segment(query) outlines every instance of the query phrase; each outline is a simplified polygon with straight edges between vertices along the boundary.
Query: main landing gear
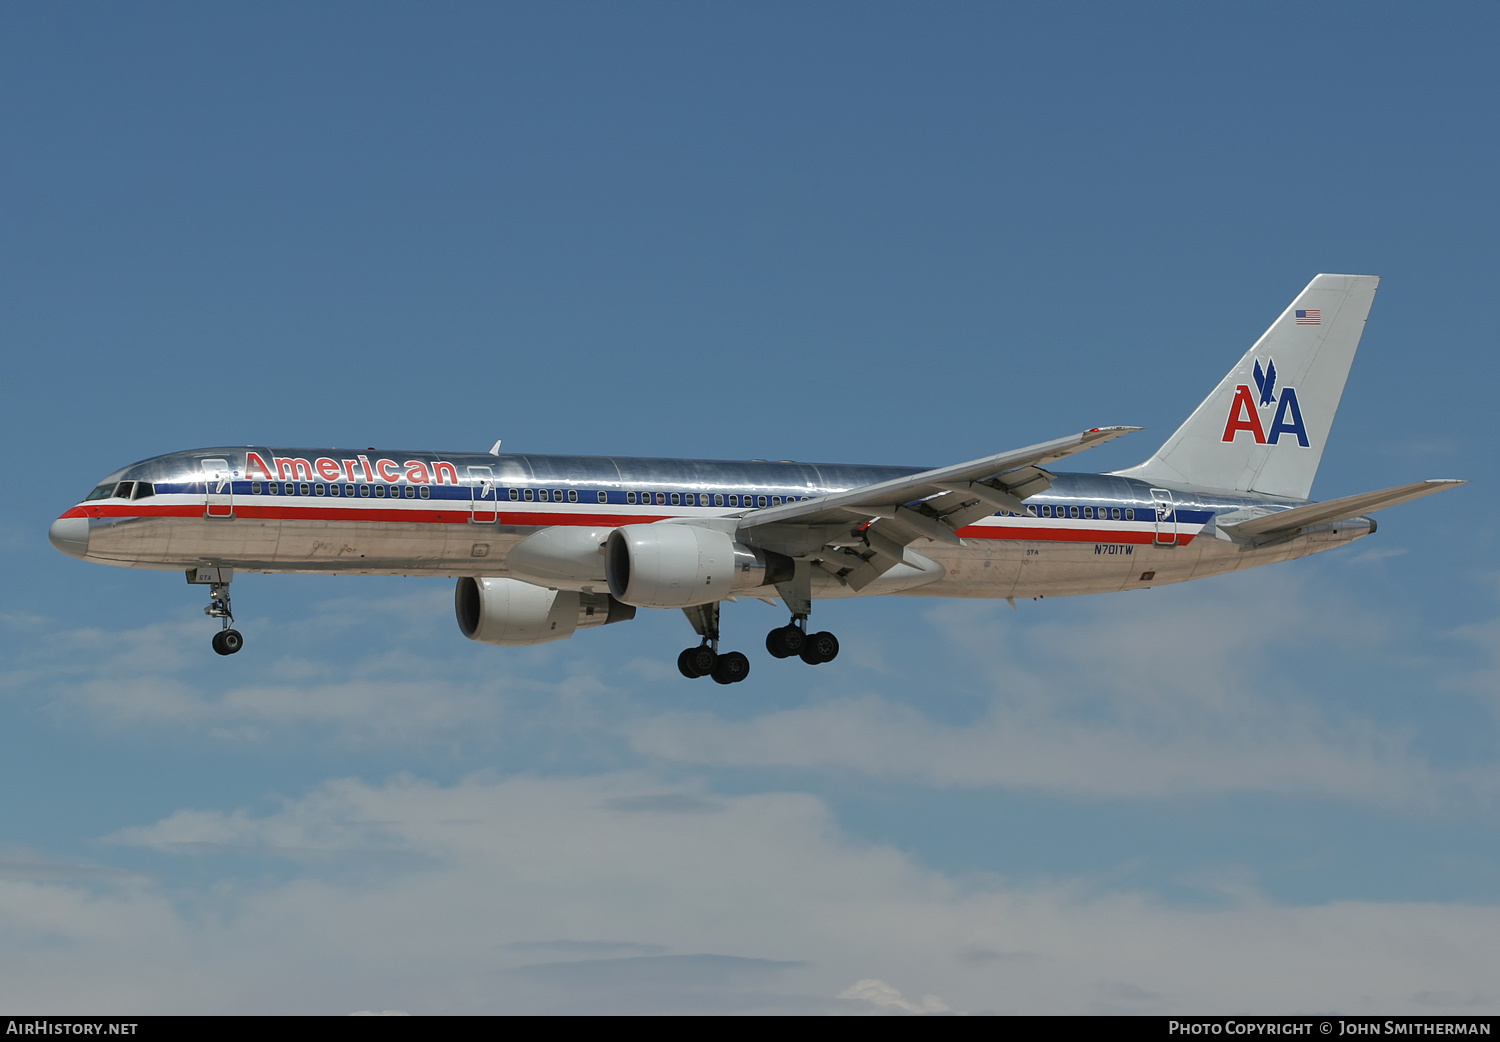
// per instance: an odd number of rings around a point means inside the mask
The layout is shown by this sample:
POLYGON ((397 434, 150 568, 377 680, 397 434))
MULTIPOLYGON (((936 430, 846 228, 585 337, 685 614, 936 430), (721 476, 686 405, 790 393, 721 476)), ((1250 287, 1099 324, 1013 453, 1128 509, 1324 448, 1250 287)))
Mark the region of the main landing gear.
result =
POLYGON ((780 659, 799 657, 807 664, 814 665, 832 661, 839 653, 839 642, 832 633, 825 631, 810 634, 806 633, 807 615, 795 614, 788 625, 770 631, 766 638, 766 650, 774 657, 780 659))
POLYGON ((222 656, 233 655, 242 649, 244 641, 242 635, 232 627, 233 619, 229 589, 232 578, 232 569, 215 567, 200 567, 187 569, 187 579, 190 584, 210 586, 210 604, 203 610, 207 616, 222 620, 222 630, 214 635, 211 642, 214 651, 222 656))
POLYGON ((724 685, 740 682, 748 677, 750 670, 749 659, 741 652, 718 653, 720 605, 715 602, 683 609, 702 641, 698 646, 687 648, 678 656, 678 667, 683 676, 692 679, 709 675, 718 683, 724 685))
MULTIPOLYGON (((716 603, 682 609, 703 641, 699 645, 685 649, 678 656, 677 665, 683 676, 692 679, 710 675, 717 683, 728 685, 744 680, 750 673, 749 659, 740 652, 718 653, 720 606, 716 603)), ((825 631, 810 634, 806 632, 807 614, 794 614, 788 625, 770 631, 766 638, 766 648, 771 655, 781 659, 799 657, 808 664, 814 665, 832 661, 839 654, 839 642, 833 634, 825 631)))

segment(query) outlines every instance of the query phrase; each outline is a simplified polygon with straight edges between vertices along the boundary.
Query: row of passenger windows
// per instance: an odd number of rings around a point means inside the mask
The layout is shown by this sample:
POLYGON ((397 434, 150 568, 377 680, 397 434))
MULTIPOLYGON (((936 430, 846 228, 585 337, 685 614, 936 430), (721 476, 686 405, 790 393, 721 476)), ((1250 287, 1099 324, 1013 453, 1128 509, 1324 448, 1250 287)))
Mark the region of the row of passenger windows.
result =
MULTIPOLYGON (((332 484, 301 482, 257 482, 251 482, 251 494, 319 496, 377 498, 432 498, 429 486, 398 485, 332 484)), ((640 492, 625 492, 625 503, 643 505, 759 507, 800 501, 798 496, 640 492)), ((509 501, 580 502, 579 490, 509 488, 507 494, 509 501)), ((609 503, 609 494, 602 490, 595 493, 598 503, 609 503)), ((89 498, 99 498, 97 491, 89 498)))
MULTIPOLYGON (((1066 517, 1077 518, 1122 520, 1122 508, 1082 507, 1077 506, 1065 507, 1061 505, 1040 505, 1039 510, 1042 517, 1066 517)), ((1123 512, 1123 520, 1135 521, 1135 509, 1125 508, 1123 512)), ((1034 507, 1028 507, 1028 513, 1038 509, 1034 507)))
MULTIPOLYGON (((265 493, 271 495, 285 495, 320 496, 374 498, 402 498, 404 488, 404 498, 410 499, 414 498, 429 499, 431 494, 428 486, 415 486, 411 485, 397 486, 354 484, 345 485, 301 482, 269 482, 264 485, 265 493)), ((262 482, 251 482, 251 493, 257 495, 262 494, 262 482)))
MULTIPOLYGON (((627 491, 624 495, 626 503, 632 505, 650 505, 736 507, 761 507, 799 501, 799 497, 741 494, 676 493, 627 491)), ((510 501, 579 502, 579 490, 516 489, 509 488, 508 497, 510 501)), ((606 491, 597 491, 596 496, 599 503, 609 503, 609 496, 606 491)))
MULTIPOLYGON (((507 497, 512 501, 534 501, 579 502, 579 492, 575 489, 565 491, 560 489, 556 490, 539 489, 535 490, 529 488, 525 489, 509 488, 507 497)), ((597 496, 598 503, 608 503, 608 494, 604 491, 598 491, 597 496)))
MULTIPOLYGON (((251 494, 322 496, 354 498, 432 498, 427 485, 381 485, 293 482, 257 482, 251 482, 251 494)), ((625 493, 626 504, 717 507, 765 507, 800 501, 799 497, 774 495, 642 492, 630 491, 625 493)), ((1031 516, 1135 521, 1136 511, 1132 508, 1050 505, 1028 505, 1027 514, 1031 516)), ((139 499, 154 495, 153 483, 141 481, 126 481, 98 486, 87 497, 88 501, 110 498, 139 499)), ((579 503, 579 490, 508 488, 508 500, 579 503)), ((597 491, 598 503, 609 503, 607 491, 597 491)))

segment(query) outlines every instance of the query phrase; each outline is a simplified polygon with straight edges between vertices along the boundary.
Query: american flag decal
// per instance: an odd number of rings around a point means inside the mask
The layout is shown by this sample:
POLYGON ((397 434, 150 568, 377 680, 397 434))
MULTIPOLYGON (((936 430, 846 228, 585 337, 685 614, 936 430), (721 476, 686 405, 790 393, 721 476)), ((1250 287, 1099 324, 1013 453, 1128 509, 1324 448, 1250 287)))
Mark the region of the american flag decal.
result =
POLYGON ((1297 325, 1321 325, 1321 310, 1296 310, 1295 315, 1295 320, 1297 325))

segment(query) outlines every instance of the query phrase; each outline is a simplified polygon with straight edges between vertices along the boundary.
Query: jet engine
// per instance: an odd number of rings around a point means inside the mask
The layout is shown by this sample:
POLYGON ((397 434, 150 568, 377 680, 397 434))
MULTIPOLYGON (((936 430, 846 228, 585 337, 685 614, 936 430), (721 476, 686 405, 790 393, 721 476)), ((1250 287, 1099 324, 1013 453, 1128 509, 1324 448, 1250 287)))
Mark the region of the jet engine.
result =
POLYGON ((791 579, 793 562, 782 555, 738 544, 726 532, 694 525, 657 523, 625 526, 611 531, 605 547, 605 572, 612 596, 623 603, 644 607, 679 608, 719 601, 732 594, 791 579))
POLYGON ((549 589, 510 578, 464 578, 458 580, 455 592, 455 609, 459 628, 467 638, 483 643, 506 646, 525 646, 566 639, 578 629, 627 620, 634 617, 636 609, 608 595, 549 589))

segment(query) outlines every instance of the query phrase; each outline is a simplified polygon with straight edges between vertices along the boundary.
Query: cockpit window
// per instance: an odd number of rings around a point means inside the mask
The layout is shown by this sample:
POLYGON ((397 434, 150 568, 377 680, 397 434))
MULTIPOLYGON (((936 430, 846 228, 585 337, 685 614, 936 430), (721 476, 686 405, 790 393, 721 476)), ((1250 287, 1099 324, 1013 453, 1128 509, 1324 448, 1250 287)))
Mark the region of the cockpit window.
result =
POLYGON ((152 483, 143 481, 136 481, 132 498, 137 500, 154 495, 154 487, 152 483))
POLYGON ((115 483, 112 482, 98 486, 89 493, 85 501, 93 501, 108 498, 113 495, 116 487, 115 483))
POLYGON ((115 495, 119 498, 126 499, 130 498, 135 483, 131 481, 123 481, 118 484, 115 491, 115 495))

